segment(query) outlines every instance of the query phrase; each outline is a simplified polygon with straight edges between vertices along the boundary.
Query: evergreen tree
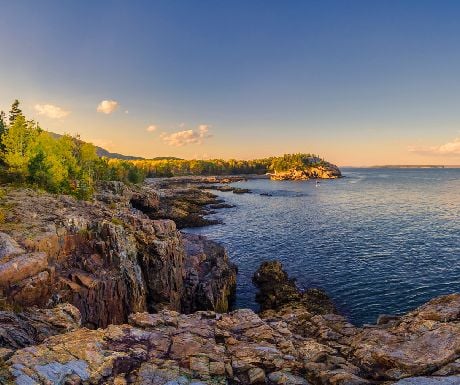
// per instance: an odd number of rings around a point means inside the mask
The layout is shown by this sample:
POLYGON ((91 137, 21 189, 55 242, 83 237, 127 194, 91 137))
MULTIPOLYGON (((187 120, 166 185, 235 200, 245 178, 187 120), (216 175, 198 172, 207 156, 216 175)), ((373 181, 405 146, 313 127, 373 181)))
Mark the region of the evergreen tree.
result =
POLYGON ((26 121, 25 117, 21 113, 14 119, 14 123, 10 125, 7 131, 2 138, 2 143, 4 147, 2 154, 2 158, 4 162, 8 167, 10 172, 18 176, 19 178, 24 179, 28 173, 28 164, 33 152, 36 136, 37 138, 38 130, 37 125, 33 122, 26 121))
POLYGON ((20 115, 22 115, 22 111, 19 107, 20 102, 19 102, 17 98, 13 103, 9 112, 9 124, 12 125, 17 117, 20 115))
POLYGON ((0 111, 0 151, 3 151, 4 149, 3 145, 2 140, 3 135, 5 134, 7 130, 7 126, 5 120, 5 115, 4 111, 0 111))

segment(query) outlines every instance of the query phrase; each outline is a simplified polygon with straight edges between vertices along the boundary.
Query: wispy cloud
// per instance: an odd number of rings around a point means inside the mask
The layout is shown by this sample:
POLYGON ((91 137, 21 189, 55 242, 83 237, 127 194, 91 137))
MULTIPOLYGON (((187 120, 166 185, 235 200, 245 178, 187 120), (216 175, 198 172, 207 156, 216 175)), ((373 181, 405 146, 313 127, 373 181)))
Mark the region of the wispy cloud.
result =
POLYGON ((169 145, 179 147, 186 145, 193 144, 202 144, 203 140, 212 136, 209 132, 209 125, 203 124, 198 126, 198 129, 194 130, 184 130, 169 134, 167 133, 163 133, 159 136, 169 145))
POLYGON ((60 119, 65 117, 69 115, 70 111, 65 110, 60 107, 50 104, 35 104, 34 109, 39 113, 37 114, 42 115, 52 119, 60 119))
POLYGON ((110 114, 114 112, 119 106, 119 104, 117 101, 113 100, 102 100, 97 107, 97 112, 100 112, 106 114, 110 114))
POLYGON ((153 125, 149 125, 146 129, 146 131, 151 132, 153 132, 157 130, 157 126, 152 124, 153 125))
POLYGON ((441 145, 435 146, 409 146, 408 150, 411 152, 420 154, 425 155, 431 155, 454 156, 460 156, 460 138, 456 138, 451 141, 441 145))

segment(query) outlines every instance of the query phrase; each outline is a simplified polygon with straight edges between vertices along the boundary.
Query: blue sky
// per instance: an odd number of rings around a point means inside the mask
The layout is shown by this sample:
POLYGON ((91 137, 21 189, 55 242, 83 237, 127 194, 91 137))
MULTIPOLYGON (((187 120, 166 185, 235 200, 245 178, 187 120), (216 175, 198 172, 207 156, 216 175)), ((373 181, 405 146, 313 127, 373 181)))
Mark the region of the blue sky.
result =
POLYGON ((19 98, 27 115, 38 120, 44 128, 57 132, 79 133, 82 137, 115 151, 148 157, 172 155, 188 158, 224 157, 251 158, 293 152, 315 152, 341 165, 366 165, 396 163, 427 163, 460 164, 460 94, 460 1, 267 1, 180 1, 176 0, 154 1, 32 1, 14 0, 1 5, 0 20, 0 108, 7 110, 13 99, 19 98))

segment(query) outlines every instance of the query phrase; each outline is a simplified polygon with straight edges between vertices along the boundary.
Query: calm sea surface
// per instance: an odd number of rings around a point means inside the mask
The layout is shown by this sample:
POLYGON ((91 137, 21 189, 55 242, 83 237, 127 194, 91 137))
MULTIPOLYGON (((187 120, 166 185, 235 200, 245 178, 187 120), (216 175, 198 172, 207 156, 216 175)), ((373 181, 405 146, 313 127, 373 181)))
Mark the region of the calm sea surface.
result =
POLYGON ((313 181, 283 181, 255 180, 232 184, 241 187, 250 188, 254 193, 241 195, 217 192, 229 203, 236 204, 235 208, 219 210, 215 216, 222 219, 226 224, 185 231, 203 234, 224 244, 239 269, 236 307, 258 308, 254 300, 255 289, 251 282, 251 276, 263 260, 279 259, 290 275, 296 278, 299 286, 304 288, 315 286, 324 288, 339 308, 352 322, 359 324, 375 322, 378 315, 384 313, 396 314, 405 312, 438 295, 460 291, 460 169, 342 169, 345 178, 337 180, 323 180, 318 188, 313 181), (273 196, 260 196, 268 192, 273 196))

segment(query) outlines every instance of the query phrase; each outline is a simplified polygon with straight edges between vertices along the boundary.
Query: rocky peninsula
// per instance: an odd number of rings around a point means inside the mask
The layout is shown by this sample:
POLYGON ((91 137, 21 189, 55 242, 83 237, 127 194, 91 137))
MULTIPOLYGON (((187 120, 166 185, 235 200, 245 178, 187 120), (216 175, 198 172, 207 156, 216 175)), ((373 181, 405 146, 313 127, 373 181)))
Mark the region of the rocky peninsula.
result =
POLYGON ((321 164, 317 164, 309 165, 302 167, 297 167, 275 172, 270 174, 270 179, 275 180, 298 180, 321 179, 334 179, 338 178, 342 176, 340 170, 337 166, 327 162, 322 162, 321 164))
POLYGON ((93 201, 80 201, 68 196, 50 194, 22 188, 5 187, 1 203, 4 218, 0 224, 0 288, 2 292, 0 318, 0 384, 35 385, 64 384, 68 385, 89 384, 137 385, 236 384, 336 385, 343 384, 460 384, 460 293, 439 297, 403 316, 380 318, 377 325, 356 327, 339 314, 326 293, 319 289, 300 290, 277 261, 265 262, 254 275, 260 313, 245 309, 231 310, 236 280, 236 268, 230 261, 223 247, 203 237, 182 233, 178 228, 202 224, 210 204, 222 203, 212 194, 195 185, 148 183, 140 187, 129 187, 119 182, 105 182, 100 184, 93 201))

